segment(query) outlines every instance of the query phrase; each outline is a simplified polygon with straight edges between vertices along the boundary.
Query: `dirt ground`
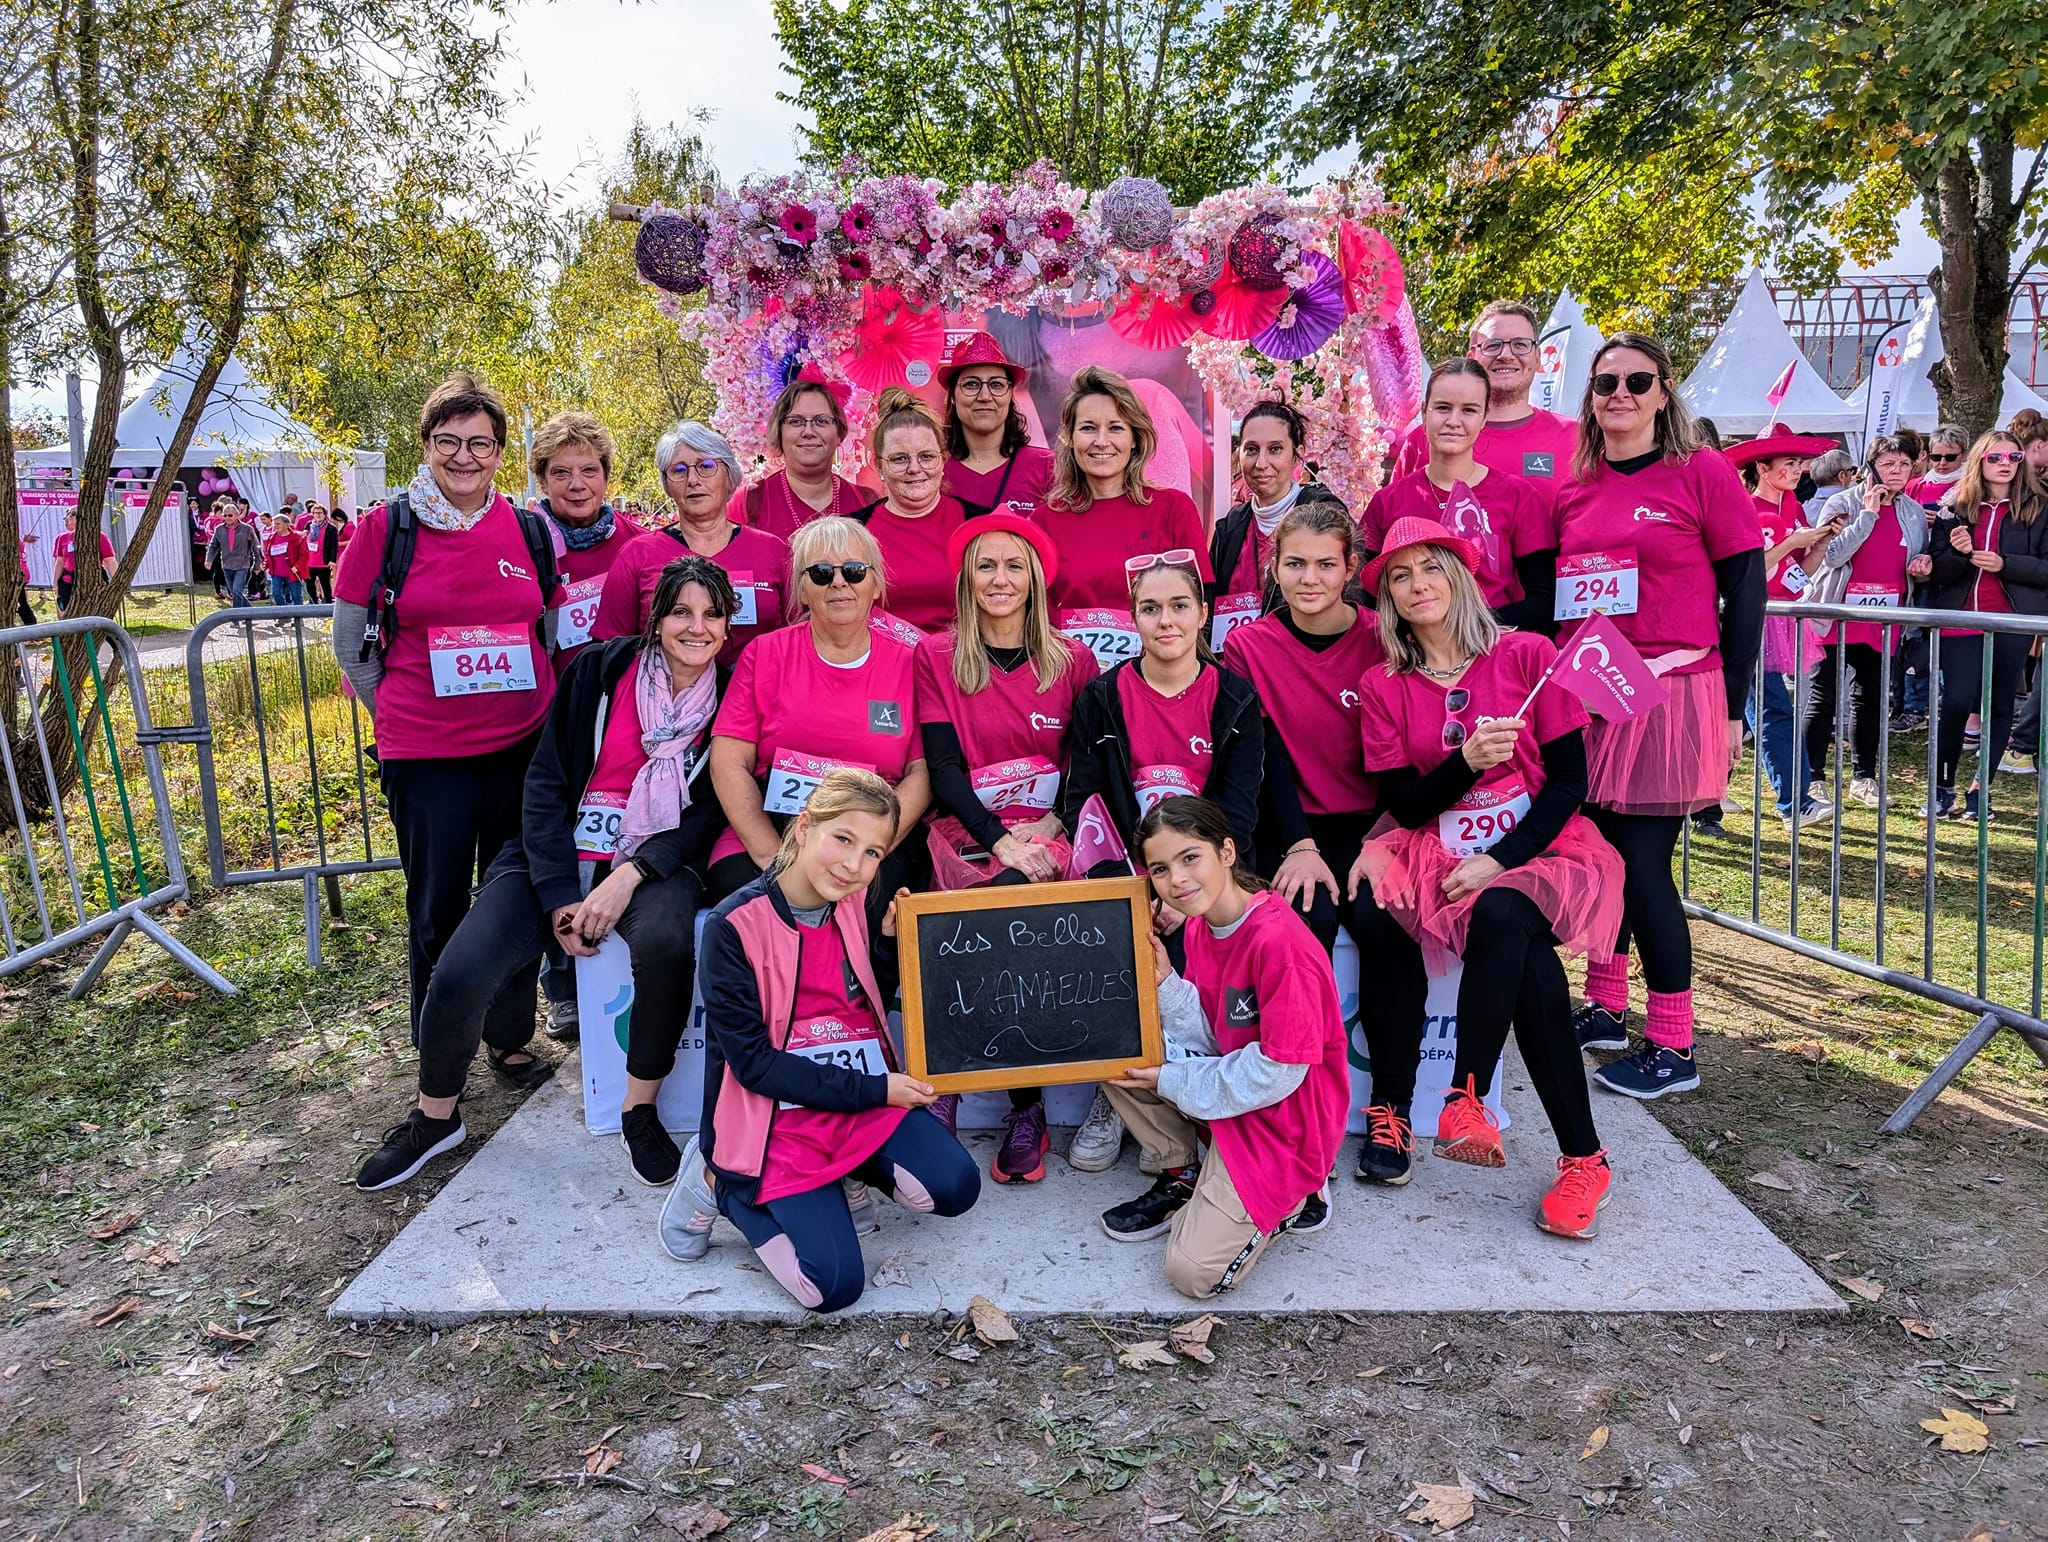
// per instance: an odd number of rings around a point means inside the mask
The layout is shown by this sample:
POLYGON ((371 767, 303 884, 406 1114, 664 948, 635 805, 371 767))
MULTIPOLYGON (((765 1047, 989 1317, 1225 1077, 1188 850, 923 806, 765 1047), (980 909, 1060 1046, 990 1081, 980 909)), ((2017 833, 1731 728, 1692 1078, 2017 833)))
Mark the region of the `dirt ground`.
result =
MULTIPOLYGON (((329 968, 312 974, 295 949, 296 893, 212 896, 177 926, 246 990, 215 1002, 135 943, 89 1004, 64 1004, 55 970, 0 987, 0 1538, 859 1538, 908 1515, 904 1538, 1422 1538, 1438 1513, 1464 1538, 2048 1538, 2048 1080, 2024 1049, 2004 1043, 1904 1139, 1877 1133, 1898 1096, 1968 1024, 1716 931, 1698 928, 1704 1090, 1656 1111, 1775 1231, 1844 1291, 1846 1317, 1307 1316, 1225 1320, 1210 1339, 1215 1361, 1123 1367, 1118 1349, 1166 1337, 1170 1322, 1020 1318, 1018 1343, 983 1345, 946 1319, 755 1325, 537 1318, 433 1331, 331 1325, 325 1305, 429 1197, 452 1164, 394 1196, 358 1196, 348 1182, 364 1147, 403 1112, 409 1075, 395 888, 375 879, 352 890, 353 929, 329 937, 329 968), (1922 1424, 1948 1408, 1982 1421, 1984 1450, 1944 1451, 1922 1424)), ((511 1100, 480 1073, 465 1112, 475 1136, 502 1123, 511 1100)))

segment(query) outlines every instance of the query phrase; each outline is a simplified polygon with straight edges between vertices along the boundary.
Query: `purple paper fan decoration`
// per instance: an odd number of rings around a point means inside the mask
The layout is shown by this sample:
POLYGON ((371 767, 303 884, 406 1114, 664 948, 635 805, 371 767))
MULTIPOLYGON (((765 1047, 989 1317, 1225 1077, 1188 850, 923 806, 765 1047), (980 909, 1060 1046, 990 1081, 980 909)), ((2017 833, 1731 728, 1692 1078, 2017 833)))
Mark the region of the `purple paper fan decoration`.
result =
POLYGON ((1102 193, 1097 208, 1105 234, 1112 244, 1125 250, 1144 251, 1163 243, 1172 234, 1173 216, 1171 196, 1163 185, 1151 178, 1125 176, 1117 179, 1102 193))
POLYGON ((1283 245, 1274 232, 1280 217, 1270 213, 1255 216, 1239 227, 1230 240, 1228 254, 1230 265, 1245 285, 1255 290, 1270 290, 1283 287, 1286 282, 1278 267, 1283 245))
POLYGON ((644 218, 634 244, 635 266, 643 279, 668 293, 682 295, 694 293, 706 286, 704 255, 708 232, 696 219, 664 210, 644 218))
POLYGON ((1310 283, 1293 291, 1277 320, 1251 339, 1252 345, 1268 358, 1298 360, 1316 351, 1333 337, 1345 316, 1342 276, 1334 262, 1320 252, 1305 251, 1302 262, 1315 273, 1310 283))

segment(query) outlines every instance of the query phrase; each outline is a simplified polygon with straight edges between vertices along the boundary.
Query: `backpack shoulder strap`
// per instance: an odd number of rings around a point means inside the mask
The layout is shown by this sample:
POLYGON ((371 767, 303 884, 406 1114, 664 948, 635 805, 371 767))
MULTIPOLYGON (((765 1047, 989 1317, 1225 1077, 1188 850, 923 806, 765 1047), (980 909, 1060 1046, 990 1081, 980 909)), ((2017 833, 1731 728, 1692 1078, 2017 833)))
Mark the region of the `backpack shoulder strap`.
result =
POLYGON ((558 565, 555 558, 553 534, 544 515, 515 503, 513 507, 531 557, 542 600, 539 624, 544 650, 552 655, 555 645, 555 613, 549 605, 559 581, 558 565))
POLYGON ((359 661, 367 661, 373 650, 380 655, 388 650, 396 620, 396 604, 416 549, 418 528, 407 493, 400 493, 387 504, 387 524, 383 557, 371 599, 359 661))

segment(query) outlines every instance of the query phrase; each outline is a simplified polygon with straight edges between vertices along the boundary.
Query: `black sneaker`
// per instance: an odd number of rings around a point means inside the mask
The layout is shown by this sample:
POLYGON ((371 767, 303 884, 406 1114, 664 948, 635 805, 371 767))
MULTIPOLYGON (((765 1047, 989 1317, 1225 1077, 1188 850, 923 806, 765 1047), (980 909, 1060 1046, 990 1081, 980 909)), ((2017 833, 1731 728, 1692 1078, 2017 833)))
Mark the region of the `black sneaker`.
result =
POLYGON ((1331 1213, 1328 1185, 1308 1196, 1295 1214, 1282 1223, 1281 1230, 1296 1233, 1312 1233, 1322 1230, 1329 1224, 1331 1213))
POLYGON ((1718 810, 1710 810, 1692 817, 1692 834, 1697 838, 1729 839, 1731 836, 1718 810))
POLYGON ((1408 1106, 1376 1104, 1365 1108, 1369 1129, 1361 1145, 1355 1175, 1359 1181, 1391 1186, 1404 1186, 1412 1178, 1412 1159, 1413 1135, 1408 1106))
POLYGON ((573 995, 562 1001, 549 1001, 545 1031, 550 1038, 562 1043, 574 1043, 580 1040, 580 1023, 578 1002, 573 995))
POLYGON ((1630 1043, 1627 1026, 1628 1014, 1626 1010, 1618 1014, 1590 1002, 1573 1013, 1573 1026, 1581 1051, 1605 1051, 1626 1050, 1630 1043))
POLYGON ((404 1122, 388 1131, 380 1147, 363 1162, 355 1179, 358 1190, 377 1191, 394 1187, 411 1179, 434 1157, 457 1148, 467 1136, 459 1114, 447 1119, 433 1119, 415 1106, 404 1122))
POLYGON ((681 1151, 662 1125, 654 1104, 643 1104, 623 1111, 621 1126, 621 1142, 628 1153, 631 1169, 640 1182, 649 1186, 666 1187, 674 1182, 681 1163, 681 1151))
POLYGON ((1102 1213, 1101 1222, 1102 1230, 1115 1241, 1138 1242, 1161 1235, 1170 1228, 1173 1218, 1193 1197, 1195 1169, 1191 1166, 1164 1171, 1143 1195, 1102 1213))

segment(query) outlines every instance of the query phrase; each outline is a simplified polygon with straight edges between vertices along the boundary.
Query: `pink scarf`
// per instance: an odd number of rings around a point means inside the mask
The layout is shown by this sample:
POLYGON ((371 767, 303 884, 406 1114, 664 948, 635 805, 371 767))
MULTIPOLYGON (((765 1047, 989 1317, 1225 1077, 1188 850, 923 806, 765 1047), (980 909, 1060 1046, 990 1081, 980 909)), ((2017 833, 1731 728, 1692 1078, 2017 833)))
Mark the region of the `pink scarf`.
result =
POLYGON ((717 668, 706 668, 695 683, 678 695, 674 692, 668 662, 659 645, 641 652, 636 669, 634 690, 641 726, 641 746, 649 758, 636 774, 623 815, 617 850, 619 859, 629 859, 651 836, 677 827, 689 802, 689 753, 699 744, 717 709, 717 668))

